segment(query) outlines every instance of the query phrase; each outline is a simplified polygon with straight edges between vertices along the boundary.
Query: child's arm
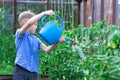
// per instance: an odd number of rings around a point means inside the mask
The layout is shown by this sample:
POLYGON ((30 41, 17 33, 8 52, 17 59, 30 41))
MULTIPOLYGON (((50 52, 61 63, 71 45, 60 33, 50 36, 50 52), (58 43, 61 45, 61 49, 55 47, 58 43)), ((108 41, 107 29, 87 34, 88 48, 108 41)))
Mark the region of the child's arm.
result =
POLYGON ((42 43, 40 46, 41 49, 48 53, 52 51, 56 46, 58 43, 56 43, 50 46, 46 46, 46 45, 42 43))
POLYGON ((54 12, 51 10, 47 10, 49 11, 45 11, 34 16, 26 22, 26 23, 22 28, 21 26, 20 35, 21 35, 32 25, 35 23, 42 17, 46 14, 50 15, 50 16, 54 15, 54 12))
MULTIPOLYGON (((42 43, 40 46, 41 49, 48 53, 52 51, 56 46, 58 43, 58 42, 50 46, 46 46, 46 45, 42 43)), ((59 41, 59 43, 61 43, 65 42, 65 41, 64 37, 61 37, 59 41)))

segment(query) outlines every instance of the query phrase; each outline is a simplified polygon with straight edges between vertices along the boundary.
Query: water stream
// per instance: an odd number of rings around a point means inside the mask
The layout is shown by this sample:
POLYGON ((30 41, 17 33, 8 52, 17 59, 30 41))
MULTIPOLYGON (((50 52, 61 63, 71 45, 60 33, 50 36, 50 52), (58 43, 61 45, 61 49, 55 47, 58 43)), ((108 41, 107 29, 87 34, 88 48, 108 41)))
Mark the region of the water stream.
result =
POLYGON ((74 45, 72 46, 73 52, 76 51, 77 51, 78 54, 83 61, 85 60, 85 56, 80 46, 76 45, 74 45))

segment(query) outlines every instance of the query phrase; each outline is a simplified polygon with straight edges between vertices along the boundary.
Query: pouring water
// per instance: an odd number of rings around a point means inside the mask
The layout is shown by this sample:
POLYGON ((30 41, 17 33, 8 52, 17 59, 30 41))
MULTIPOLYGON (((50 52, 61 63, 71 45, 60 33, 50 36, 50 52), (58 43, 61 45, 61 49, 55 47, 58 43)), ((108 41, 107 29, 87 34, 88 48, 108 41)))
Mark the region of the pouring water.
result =
POLYGON ((85 60, 85 56, 80 46, 78 46, 76 42, 75 44, 74 41, 70 38, 65 38, 66 41, 70 41, 73 42, 72 50, 74 51, 78 51, 77 52, 82 60, 84 61, 85 60))
POLYGON ((72 47, 73 51, 77 51, 78 54, 83 61, 85 60, 85 56, 81 48, 82 47, 80 47, 77 45, 73 45, 72 47))

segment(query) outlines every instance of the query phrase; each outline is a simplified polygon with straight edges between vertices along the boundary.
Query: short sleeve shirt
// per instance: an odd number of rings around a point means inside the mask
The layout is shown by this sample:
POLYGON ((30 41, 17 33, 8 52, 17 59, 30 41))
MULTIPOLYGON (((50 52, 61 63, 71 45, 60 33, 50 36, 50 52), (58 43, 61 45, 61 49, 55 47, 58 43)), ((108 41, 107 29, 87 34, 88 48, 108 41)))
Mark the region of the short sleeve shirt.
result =
POLYGON ((15 64, 17 64, 24 68, 25 69, 31 72, 38 72, 38 62, 39 64, 38 55, 38 51, 40 47, 41 43, 40 39, 33 35, 27 31, 21 36, 20 35, 20 30, 19 28, 16 32, 16 36, 15 40, 16 50, 17 54, 16 55, 15 64))

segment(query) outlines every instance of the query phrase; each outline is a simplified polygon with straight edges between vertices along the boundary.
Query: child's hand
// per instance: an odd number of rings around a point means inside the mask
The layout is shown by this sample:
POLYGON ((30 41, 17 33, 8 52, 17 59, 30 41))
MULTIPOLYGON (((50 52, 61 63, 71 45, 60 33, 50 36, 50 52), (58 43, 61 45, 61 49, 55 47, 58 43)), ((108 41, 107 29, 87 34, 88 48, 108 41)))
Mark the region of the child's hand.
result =
POLYGON ((46 14, 50 16, 53 16, 55 14, 53 10, 47 10, 49 11, 45 11, 45 15, 46 14))
POLYGON ((72 45, 76 45, 77 43, 74 39, 72 45))
POLYGON ((64 37, 62 36, 59 40, 60 43, 62 43, 66 41, 64 37))

